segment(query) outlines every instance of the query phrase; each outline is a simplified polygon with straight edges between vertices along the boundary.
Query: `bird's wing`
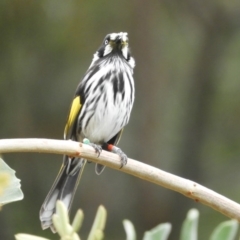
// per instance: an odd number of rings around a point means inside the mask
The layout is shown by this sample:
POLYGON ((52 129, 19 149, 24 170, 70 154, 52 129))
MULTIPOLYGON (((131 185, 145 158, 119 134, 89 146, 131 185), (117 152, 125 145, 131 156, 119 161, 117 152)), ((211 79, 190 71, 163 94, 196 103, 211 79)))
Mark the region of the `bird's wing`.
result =
POLYGON ((107 142, 109 144, 115 145, 116 146, 119 142, 124 128, 122 128, 116 135, 107 142))
MULTIPOLYGON (((73 138, 71 137, 75 135, 74 133, 76 129, 77 120, 80 112, 81 110, 82 104, 81 97, 79 94, 77 97, 76 95, 72 102, 69 113, 65 127, 64 132, 64 139, 68 139, 73 138)), ((76 140, 78 139, 73 139, 76 140)))

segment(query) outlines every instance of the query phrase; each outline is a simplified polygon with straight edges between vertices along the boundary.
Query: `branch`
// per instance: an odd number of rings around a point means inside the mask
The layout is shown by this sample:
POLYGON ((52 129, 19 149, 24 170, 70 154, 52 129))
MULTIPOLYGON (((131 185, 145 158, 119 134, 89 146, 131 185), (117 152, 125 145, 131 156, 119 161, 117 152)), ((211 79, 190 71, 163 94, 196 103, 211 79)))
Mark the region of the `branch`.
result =
POLYGON ((93 148, 87 145, 78 142, 61 140, 37 139, 2 139, 0 142, 0 153, 21 152, 31 152, 48 153, 75 156, 85 158, 93 162, 102 164, 112 168, 132 175, 145 180, 162 186, 180 193, 201 203, 209 206, 227 216, 236 219, 240 222, 240 205, 237 203, 195 182, 179 177, 133 159, 128 159, 127 165, 120 169, 120 159, 118 155, 103 150, 101 154, 98 158, 93 148))

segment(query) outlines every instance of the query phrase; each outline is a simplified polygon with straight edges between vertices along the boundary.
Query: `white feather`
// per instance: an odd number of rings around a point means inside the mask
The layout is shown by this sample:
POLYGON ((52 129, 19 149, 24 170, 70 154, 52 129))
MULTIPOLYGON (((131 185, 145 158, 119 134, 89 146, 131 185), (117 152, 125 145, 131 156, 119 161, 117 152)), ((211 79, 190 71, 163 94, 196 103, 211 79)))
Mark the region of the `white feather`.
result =
MULTIPOLYGON (((104 62, 100 65, 100 70, 93 75, 90 79, 86 80, 86 89, 91 86, 89 93, 91 93, 91 96, 87 96, 79 117, 80 120, 83 113, 85 115, 82 121, 82 137, 86 137, 92 142, 96 143, 101 144, 108 141, 118 133, 128 122, 133 103, 134 97, 134 93, 129 92, 131 88, 130 83, 134 88, 134 82, 132 77, 133 71, 130 65, 125 62, 119 57, 114 57, 114 58, 104 62), (122 93, 118 92, 114 102, 114 97, 113 84, 111 79, 105 79, 103 83, 104 88, 100 92, 100 86, 97 86, 99 88, 95 91, 92 91, 99 83, 99 79, 106 76, 107 73, 112 72, 113 69, 123 73, 125 97, 122 101, 122 93), (98 99, 99 98, 98 102, 91 102, 92 99, 98 99), (127 106, 128 102, 131 105, 127 106), (107 101, 103 100, 107 98, 107 101), (129 80, 129 76, 131 76, 129 80)), ((87 75, 84 80, 87 79, 87 75)))

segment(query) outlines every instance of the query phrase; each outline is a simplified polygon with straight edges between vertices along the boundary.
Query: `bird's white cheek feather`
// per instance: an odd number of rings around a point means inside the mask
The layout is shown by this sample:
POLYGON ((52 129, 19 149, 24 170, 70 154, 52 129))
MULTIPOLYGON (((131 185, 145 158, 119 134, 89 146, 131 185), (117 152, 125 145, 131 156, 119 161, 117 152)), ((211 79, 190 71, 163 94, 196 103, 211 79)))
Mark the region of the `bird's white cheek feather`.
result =
POLYGON ((105 56, 109 54, 110 52, 111 54, 112 49, 111 45, 106 45, 104 52, 103 56, 104 55, 105 56))

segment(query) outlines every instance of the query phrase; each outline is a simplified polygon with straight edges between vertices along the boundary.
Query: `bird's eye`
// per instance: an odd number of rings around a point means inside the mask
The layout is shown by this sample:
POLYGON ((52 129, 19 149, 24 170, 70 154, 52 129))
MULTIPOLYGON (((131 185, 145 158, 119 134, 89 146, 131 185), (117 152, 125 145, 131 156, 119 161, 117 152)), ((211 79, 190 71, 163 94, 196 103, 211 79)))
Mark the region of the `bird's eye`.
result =
POLYGON ((105 45, 106 45, 110 42, 108 40, 105 40, 105 45))

